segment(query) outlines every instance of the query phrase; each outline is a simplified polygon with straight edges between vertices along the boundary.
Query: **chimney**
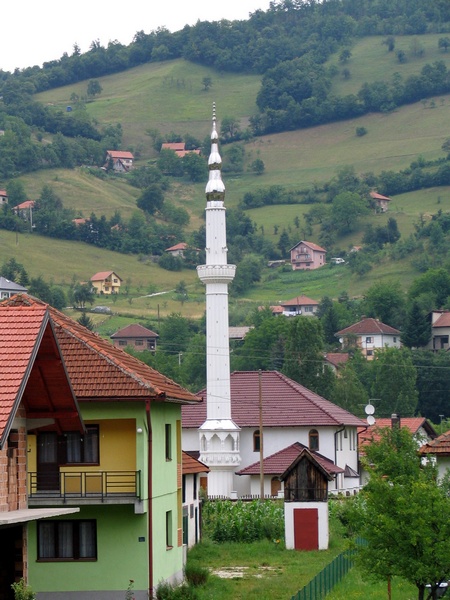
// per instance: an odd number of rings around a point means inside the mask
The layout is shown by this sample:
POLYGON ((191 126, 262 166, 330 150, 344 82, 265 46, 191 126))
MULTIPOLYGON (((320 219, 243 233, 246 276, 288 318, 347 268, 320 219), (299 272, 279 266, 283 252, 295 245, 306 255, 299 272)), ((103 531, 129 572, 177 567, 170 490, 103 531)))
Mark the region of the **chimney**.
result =
POLYGON ((394 413, 394 414, 391 415, 391 427, 392 429, 396 428, 400 428, 401 424, 401 422, 400 415, 398 415, 394 413))

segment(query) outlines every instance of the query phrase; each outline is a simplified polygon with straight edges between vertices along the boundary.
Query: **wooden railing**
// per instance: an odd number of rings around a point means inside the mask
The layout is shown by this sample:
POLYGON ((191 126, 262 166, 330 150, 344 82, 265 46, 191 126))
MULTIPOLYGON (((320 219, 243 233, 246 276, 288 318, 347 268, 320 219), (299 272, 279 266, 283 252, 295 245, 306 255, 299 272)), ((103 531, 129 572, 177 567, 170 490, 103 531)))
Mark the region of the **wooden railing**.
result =
POLYGON ((98 498, 102 500, 114 498, 132 498, 141 499, 141 471, 71 471, 69 472, 60 472, 56 476, 38 472, 28 472, 28 499, 39 498, 61 498, 65 500, 71 498, 98 498))

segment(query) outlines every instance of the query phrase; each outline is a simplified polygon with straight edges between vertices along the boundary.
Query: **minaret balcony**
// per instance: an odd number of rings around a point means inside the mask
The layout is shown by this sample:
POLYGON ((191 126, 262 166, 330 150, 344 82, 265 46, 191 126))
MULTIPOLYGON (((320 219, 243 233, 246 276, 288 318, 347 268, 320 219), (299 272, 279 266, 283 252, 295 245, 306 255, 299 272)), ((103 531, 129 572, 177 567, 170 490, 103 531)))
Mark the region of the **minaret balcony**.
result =
POLYGON ((197 267, 197 271, 199 278, 202 282, 206 284, 213 283, 230 283, 235 277, 236 265, 201 265, 197 267))

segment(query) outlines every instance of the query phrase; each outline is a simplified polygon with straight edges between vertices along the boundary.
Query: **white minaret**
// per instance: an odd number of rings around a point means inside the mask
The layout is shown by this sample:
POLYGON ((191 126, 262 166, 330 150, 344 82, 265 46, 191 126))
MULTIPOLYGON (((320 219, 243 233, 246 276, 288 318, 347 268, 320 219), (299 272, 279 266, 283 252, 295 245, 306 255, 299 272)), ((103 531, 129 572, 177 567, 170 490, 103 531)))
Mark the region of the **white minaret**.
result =
POLYGON ((208 478, 208 496, 229 496, 233 488, 233 475, 240 463, 239 444, 239 427, 232 421, 231 412, 228 305, 228 284, 234 279, 236 266, 227 264, 226 223, 226 209, 224 205, 225 189, 221 176, 222 163, 218 148, 218 137, 216 126, 215 103, 213 109, 213 124, 211 138, 211 150, 208 163, 209 179, 206 188, 206 264, 197 267, 198 276, 206 287, 207 382, 207 419, 199 429, 200 459, 211 469, 208 478))

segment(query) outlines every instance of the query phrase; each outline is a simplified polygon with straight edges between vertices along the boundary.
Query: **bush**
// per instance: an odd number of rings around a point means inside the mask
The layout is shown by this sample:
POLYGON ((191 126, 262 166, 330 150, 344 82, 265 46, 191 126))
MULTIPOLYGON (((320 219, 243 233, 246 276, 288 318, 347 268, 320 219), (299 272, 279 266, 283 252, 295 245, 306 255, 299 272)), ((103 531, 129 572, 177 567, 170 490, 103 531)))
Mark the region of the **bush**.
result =
POLYGON ((11 587, 13 591, 15 600, 35 600, 36 596, 32 589, 25 582, 22 577, 19 582, 11 584, 11 587))
POLYGON ((207 582, 209 575, 209 571, 205 568, 198 565, 193 565, 188 562, 185 568, 185 576, 187 581, 190 585, 195 587, 203 585, 207 582))
POLYGON ((179 586, 175 586, 167 582, 162 582, 157 586, 156 593, 156 600, 197 600, 197 594, 195 590, 187 585, 183 584, 179 586))

